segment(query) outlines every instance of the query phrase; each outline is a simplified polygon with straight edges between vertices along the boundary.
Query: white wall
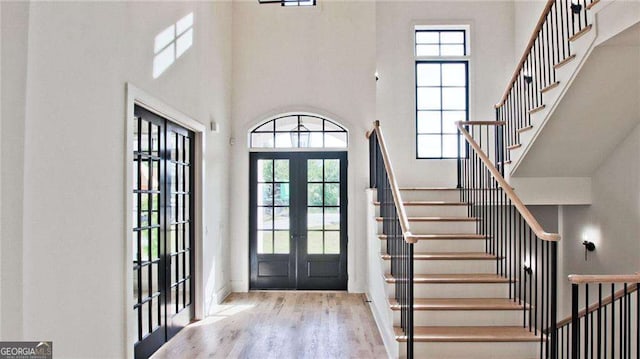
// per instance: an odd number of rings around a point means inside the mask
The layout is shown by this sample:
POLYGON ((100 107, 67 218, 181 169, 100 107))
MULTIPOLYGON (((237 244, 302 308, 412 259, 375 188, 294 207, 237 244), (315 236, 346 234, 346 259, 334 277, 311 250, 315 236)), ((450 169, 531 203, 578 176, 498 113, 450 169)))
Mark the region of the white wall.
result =
POLYGON ((22 338, 23 328, 22 318, 23 314, 22 292, 23 284, 22 247, 23 225, 23 191, 25 112, 29 2, 2 2, 2 30, 1 45, 2 49, 1 94, 2 109, 1 140, 1 194, 0 249, 0 284, 2 296, 0 311, 2 318, 0 325, 3 340, 17 340, 22 338))
POLYGON ((364 216, 366 205, 364 188, 368 187, 368 144, 363 136, 375 119, 375 2, 320 1, 314 8, 289 8, 276 5, 261 5, 254 1, 238 1, 233 3, 233 136, 236 142, 232 150, 231 191, 234 195, 231 204, 231 225, 234 229, 230 255, 232 266, 231 280, 234 292, 248 290, 249 269, 248 258, 248 188, 249 152, 247 148, 247 131, 254 125, 270 116, 285 112, 298 111, 314 112, 337 121, 349 129, 348 230, 349 239, 348 254, 349 291, 364 292, 366 277, 366 229, 364 216))
MULTIPOLYGON (((205 225, 208 231, 204 238, 206 301, 211 302, 216 291, 223 293, 226 280, 225 242, 228 237, 227 195, 228 137, 230 130, 231 4, 227 2, 191 3, 48 3, 30 3, 24 143, 24 209, 22 242, 24 250, 22 303, 24 338, 54 340, 57 356, 67 358, 102 357, 124 357, 133 350, 125 347, 125 293, 125 268, 124 213, 125 124, 125 83, 129 82, 206 125, 213 117, 221 126, 220 134, 206 133, 205 225), (195 14, 194 45, 156 80, 152 76, 154 36, 190 12, 195 14)), ((5 193, 21 189, 20 182, 14 187, 2 186, 5 193)), ((3 146, 8 135, 3 127, 3 146)))
POLYGON ((449 1, 445 2, 427 1, 378 1, 376 14, 377 48, 377 67, 380 77, 377 87, 377 117, 381 122, 400 185, 409 186, 413 185, 452 186, 456 185, 456 164, 454 160, 416 160, 415 139, 415 117, 414 25, 449 24, 471 26, 470 95, 470 120, 495 120, 494 106, 498 101, 514 68, 513 11, 513 1, 449 1))
MULTIPOLYGON (((516 0, 514 3, 514 39, 515 61, 519 61, 529 41, 535 27, 546 5, 546 0, 516 0)), ((515 70, 515 65, 512 70, 515 70)))
POLYGON ((589 206, 564 206, 561 210, 562 239, 561 244, 563 255, 560 264, 560 279, 565 297, 563 303, 569 302, 569 285, 566 279, 568 274, 630 274, 640 271, 640 240, 638 236, 640 229, 640 165, 637 160, 640 153, 640 126, 637 126, 597 170, 592 179, 592 192, 593 204, 589 206), (584 261, 584 248, 581 244, 584 239, 592 241, 596 244, 596 252, 589 253, 588 261, 584 261))

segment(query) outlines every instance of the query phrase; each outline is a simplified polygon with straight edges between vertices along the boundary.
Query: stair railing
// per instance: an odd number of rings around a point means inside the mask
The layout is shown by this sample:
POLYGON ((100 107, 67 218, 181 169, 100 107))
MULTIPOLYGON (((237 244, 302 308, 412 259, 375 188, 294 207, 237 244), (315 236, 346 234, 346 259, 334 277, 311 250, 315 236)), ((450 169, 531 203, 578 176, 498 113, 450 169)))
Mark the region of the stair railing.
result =
MULTIPOLYGON (((508 149, 520 144, 520 135, 521 131, 531 128, 531 115, 544 108, 543 99, 543 93, 557 86, 556 69, 575 57, 571 51, 571 43, 591 28, 587 15, 587 11, 600 0, 548 0, 540 17, 533 31, 532 35, 500 101, 495 105, 496 111, 496 120, 506 122, 506 136, 504 146, 508 149)), ((504 163, 510 163, 511 158, 508 150, 504 163)))
POLYGON ((503 177, 496 165, 500 160, 502 150, 500 132, 493 129, 502 127, 506 123, 495 121, 472 121, 468 122, 457 122, 457 127, 465 141, 464 146, 459 146, 459 157, 458 164, 461 201, 468 204, 468 216, 477 218, 476 233, 485 236, 485 252, 497 256, 495 273, 509 280, 508 296, 511 300, 522 305, 522 325, 535 335, 539 336, 540 358, 550 358, 549 353, 555 353, 557 342, 555 330, 540 330, 552 326, 557 320, 557 242, 561 239, 559 234, 546 232, 503 177))
POLYGON ((571 305, 572 314, 556 324, 559 342, 556 358, 576 359, 581 358, 640 358, 640 300, 638 288, 640 284, 640 274, 633 275, 570 275, 569 280, 572 286, 571 305), (581 301, 584 305, 583 309, 579 310, 581 301))
POLYGON ((395 282, 394 295, 400 306, 400 325, 405 335, 398 337, 399 341, 406 341, 406 358, 413 358, 414 326, 413 314, 414 300, 414 244, 417 240, 411 233, 409 223, 383 135, 380 126, 379 121, 375 121, 373 129, 366 134, 369 141, 370 167, 370 187, 377 189, 377 200, 380 204, 380 217, 382 217, 382 232, 386 237, 387 253, 391 259, 391 274, 395 282))

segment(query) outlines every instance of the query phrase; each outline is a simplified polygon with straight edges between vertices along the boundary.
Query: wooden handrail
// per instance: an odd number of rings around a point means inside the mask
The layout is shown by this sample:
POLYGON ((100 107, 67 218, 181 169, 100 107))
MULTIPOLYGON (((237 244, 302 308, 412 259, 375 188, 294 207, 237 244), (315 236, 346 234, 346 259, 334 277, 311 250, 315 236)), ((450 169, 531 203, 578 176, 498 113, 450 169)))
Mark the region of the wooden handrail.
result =
MULTIPOLYGON (((610 295, 603 299, 601 303, 597 302, 591 305, 587 308, 580 310, 578 314, 578 318, 581 318, 589 314, 598 310, 598 308, 605 306, 619 299, 625 295, 624 288, 614 293, 613 297, 610 295)), ((556 324, 556 328, 560 328, 572 322, 572 316, 570 315, 560 321, 556 324)), ((626 293, 629 294, 634 292, 638 290, 636 282, 627 287, 626 293)))
POLYGON ((581 284, 604 283, 640 283, 640 274, 636 274, 626 275, 579 275, 573 274, 568 276, 569 280, 572 284, 581 284))
POLYGON ((391 163, 382 131, 380 129, 380 125, 379 121, 373 121, 374 129, 366 133, 368 138, 375 132, 386 169, 397 213, 405 241, 409 243, 416 243, 418 239, 411 233, 408 219, 397 181, 391 163))
POLYGON ((561 237, 558 233, 552 233, 546 232, 516 194, 510 185, 509 185, 484 152, 464 127, 470 125, 488 124, 489 125, 504 125, 504 122, 496 121, 457 121, 456 125, 469 144, 476 152, 478 156, 489 170, 494 178, 507 195, 511 201, 534 232, 538 238, 547 241, 559 241, 561 237))
POLYGON ((530 39, 524 52, 519 62, 499 103, 494 106, 497 108, 503 106, 507 99, 513 86, 517 80, 518 77, 528 57, 541 29, 545 22, 548 14, 550 11, 555 1, 556 0, 547 0, 545 7, 534 29, 530 39))

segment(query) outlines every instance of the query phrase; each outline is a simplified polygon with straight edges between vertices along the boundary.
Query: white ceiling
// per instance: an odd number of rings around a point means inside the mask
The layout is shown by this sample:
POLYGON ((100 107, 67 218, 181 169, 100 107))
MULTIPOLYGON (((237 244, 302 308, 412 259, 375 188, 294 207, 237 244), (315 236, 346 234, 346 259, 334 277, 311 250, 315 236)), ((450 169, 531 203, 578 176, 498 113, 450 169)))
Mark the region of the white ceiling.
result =
POLYGON ((604 161, 626 137, 629 132, 640 123, 640 23, 624 31, 595 48, 571 86, 516 171, 515 176, 530 177, 574 177, 591 176, 604 161))

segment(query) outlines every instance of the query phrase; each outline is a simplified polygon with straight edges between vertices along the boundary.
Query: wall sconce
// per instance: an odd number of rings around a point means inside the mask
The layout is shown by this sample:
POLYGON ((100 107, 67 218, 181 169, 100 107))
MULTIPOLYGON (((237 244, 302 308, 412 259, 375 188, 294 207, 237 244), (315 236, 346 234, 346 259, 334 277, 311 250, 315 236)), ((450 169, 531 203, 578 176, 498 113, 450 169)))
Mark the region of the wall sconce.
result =
POLYGON ((530 85, 532 83, 533 79, 533 78, 528 71, 525 71, 523 74, 524 81, 525 81, 527 85, 530 85))
POLYGON ((379 73, 376 71, 374 75, 375 75, 375 77, 376 83, 379 79, 379 73))
POLYGON ((585 248, 585 261, 587 260, 587 256, 588 252, 592 252, 595 251, 596 247, 594 243, 586 240, 582 242, 582 244, 585 248))
POLYGON ((533 271, 532 267, 526 264, 523 265, 523 270, 526 274, 531 275, 533 271))
POLYGON ((579 2, 579 0, 572 0, 571 3, 571 9, 573 13, 574 14, 578 14, 580 13, 582 9, 582 5, 579 2))

